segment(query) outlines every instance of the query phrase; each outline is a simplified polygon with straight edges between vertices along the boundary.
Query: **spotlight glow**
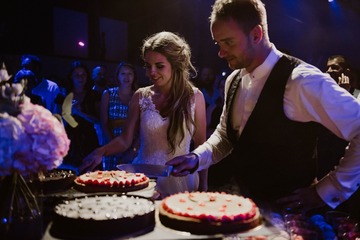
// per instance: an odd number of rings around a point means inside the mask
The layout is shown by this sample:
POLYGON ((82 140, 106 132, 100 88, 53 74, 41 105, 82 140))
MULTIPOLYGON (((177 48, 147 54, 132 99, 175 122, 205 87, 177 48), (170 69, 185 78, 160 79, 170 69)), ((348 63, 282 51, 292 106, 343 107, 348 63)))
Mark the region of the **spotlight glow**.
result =
POLYGON ((86 44, 82 41, 79 41, 78 44, 80 47, 84 47, 85 45, 86 44))

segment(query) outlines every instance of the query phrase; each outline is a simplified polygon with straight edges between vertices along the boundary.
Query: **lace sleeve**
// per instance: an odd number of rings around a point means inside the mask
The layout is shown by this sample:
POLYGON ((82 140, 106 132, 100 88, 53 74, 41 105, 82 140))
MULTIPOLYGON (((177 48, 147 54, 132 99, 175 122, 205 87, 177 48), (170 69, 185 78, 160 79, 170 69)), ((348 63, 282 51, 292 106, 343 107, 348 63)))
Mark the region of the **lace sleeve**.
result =
POLYGON ((139 99, 139 103, 140 109, 141 111, 155 109, 155 107, 151 99, 151 97, 149 93, 149 89, 150 88, 147 87, 139 89, 140 96, 139 99))

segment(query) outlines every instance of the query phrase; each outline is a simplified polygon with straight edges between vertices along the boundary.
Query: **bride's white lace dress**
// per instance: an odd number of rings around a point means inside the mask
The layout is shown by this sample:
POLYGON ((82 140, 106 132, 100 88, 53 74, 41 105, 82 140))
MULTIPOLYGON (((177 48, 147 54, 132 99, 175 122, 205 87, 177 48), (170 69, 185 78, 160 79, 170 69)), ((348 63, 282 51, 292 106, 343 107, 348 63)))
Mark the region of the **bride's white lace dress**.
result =
MULTIPOLYGON (((170 153, 170 149, 167 140, 167 128, 169 124, 169 119, 166 117, 162 117, 152 101, 150 87, 140 88, 142 95, 139 100, 140 110, 140 147, 137 158, 133 162, 134 164, 139 163, 164 165, 169 160, 177 156, 189 153, 190 145, 193 131, 195 130, 193 125, 190 132, 186 130, 185 122, 183 126, 186 131, 185 137, 174 153, 170 153)), ((175 177, 171 176, 167 177, 158 177, 156 185, 157 191, 164 197, 174 193, 186 191, 194 191, 198 189, 199 183, 199 177, 197 172, 184 177, 175 177)), ((195 113, 195 102, 194 98, 191 105, 192 117, 195 113)), ((198 91, 198 88, 193 90, 198 91)))

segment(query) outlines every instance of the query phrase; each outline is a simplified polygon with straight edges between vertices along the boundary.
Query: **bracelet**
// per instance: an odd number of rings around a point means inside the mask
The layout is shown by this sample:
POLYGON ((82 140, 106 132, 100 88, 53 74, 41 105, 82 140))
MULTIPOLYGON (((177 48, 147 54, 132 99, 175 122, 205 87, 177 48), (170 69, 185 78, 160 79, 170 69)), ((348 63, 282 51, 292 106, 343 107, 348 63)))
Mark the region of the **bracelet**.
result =
POLYGON ((195 155, 197 163, 195 167, 189 170, 190 174, 193 174, 198 169, 199 165, 199 155, 193 152, 192 152, 189 154, 195 155))

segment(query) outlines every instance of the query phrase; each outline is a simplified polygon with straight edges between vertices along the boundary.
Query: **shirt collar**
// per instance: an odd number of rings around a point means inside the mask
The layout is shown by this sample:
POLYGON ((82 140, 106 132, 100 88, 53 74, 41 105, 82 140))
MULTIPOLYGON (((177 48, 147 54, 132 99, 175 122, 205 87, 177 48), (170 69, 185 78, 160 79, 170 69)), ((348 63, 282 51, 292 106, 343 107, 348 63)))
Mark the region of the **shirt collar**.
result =
POLYGON ((277 62, 283 55, 283 53, 277 50, 275 46, 272 43, 271 48, 271 50, 269 54, 263 63, 256 68, 251 73, 247 72, 247 70, 245 68, 241 70, 241 77, 246 76, 244 75, 250 74, 251 79, 255 79, 264 78, 268 76, 273 68, 277 62))

